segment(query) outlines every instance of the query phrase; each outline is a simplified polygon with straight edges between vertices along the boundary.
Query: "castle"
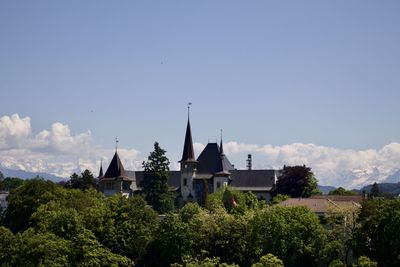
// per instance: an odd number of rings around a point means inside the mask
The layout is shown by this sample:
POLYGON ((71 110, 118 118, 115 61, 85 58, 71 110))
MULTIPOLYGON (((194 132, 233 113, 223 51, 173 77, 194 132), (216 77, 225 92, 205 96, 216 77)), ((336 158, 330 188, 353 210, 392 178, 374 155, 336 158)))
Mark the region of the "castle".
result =
MULTIPOLYGON (((190 201, 195 201, 202 202, 208 193, 210 194, 222 187, 230 186, 230 187, 243 192, 251 192, 255 194, 258 199, 270 200, 271 196, 271 191, 275 184, 280 170, 267 169, 255 170, 251 169, 251 155, 249 155, 247 169, 243 170, 235 169, 225 154, 223 148, 222 137, 219 145, 216 143, 208 143, 204 149, 196 159, 195 157, 189 116, 188 118, 182 156, 179 171, 170 171, 170 176, 168 182, 171 188, 175 193, 177 202, 181 204, 190 201)), ((118 193, 129 196, 141 190, 140 185, 143 178, 143 171, 129 171, 125 170, 117 152, 117 150, 104 175, 101 165, 99 175, 99 190, 108 196, 118 193)))

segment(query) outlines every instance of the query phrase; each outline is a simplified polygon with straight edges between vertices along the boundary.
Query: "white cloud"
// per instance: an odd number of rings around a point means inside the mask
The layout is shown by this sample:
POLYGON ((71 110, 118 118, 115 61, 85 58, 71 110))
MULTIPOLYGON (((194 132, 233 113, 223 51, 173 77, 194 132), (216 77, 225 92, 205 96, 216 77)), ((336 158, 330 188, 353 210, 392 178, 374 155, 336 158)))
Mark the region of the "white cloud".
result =
POLYGON ((0 118, 0 149, 8 149, 17 147, 22 144, 25 138, 31 134, 30 118, 28 117, 21 119, 18 114, 15 114, 10 117, 8 116, 4 116, 0 118))
POLYGON ((257 168, 282 168, 283 165, 306 165, 311 167, 319 180, 321 184, 340 186, 345 186, 349 188, 358 187, 366 183, 377 181, 384 181, 387 177, 400 169, 400 143, 391 143, 378 150, 372 149, 362 150, 340 149, 312 144, 296 143, 280 146, 274 146, 268 145, 260 146, 253 144, 245 144, 232 141, 224 144, 225 153, 229 156, 236 159, 240 156, 242 160, 242 165, 237 167, 244 167, 244 163, 245 155, 249 153, 253 154, 253 165, 257 168))
MULTIPOLYGON (((10 117, 4 116, 0 118, 0 164, 7 168, 18 169, 31 172, 44 172, 64 177, 68 177, 74 172, 79 172, 87 168, 97 174, 101 158, 105 169, 114 154, 114 149, 107 149, 93 144, 91 132, 89 131, 77 134, 72 134, 68 125, 57 122, 52 124, 50 130, 43 130, 36 135, 32 134, 30 117, 26 117, 21 119, 17 113, 10 117)), ((134 149, 119 149, 118 151, 121 159, 127 169, 140 169, 141 163, 140 152, 134 149)))

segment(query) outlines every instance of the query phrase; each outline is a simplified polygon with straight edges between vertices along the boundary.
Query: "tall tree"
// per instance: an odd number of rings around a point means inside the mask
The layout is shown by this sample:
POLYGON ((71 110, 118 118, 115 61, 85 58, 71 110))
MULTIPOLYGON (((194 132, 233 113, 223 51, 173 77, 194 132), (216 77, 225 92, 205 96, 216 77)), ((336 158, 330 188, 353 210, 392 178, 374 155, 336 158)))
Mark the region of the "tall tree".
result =
POLYGON ((400 225, 400 199, 392 200, 384 200, 383 199, 363 201, 362 205, 361 212, 358 218, 360 225, 356 230, 353 236, 353 241, 354 251, 357 256, 365 255, 378 262, 380 266, 400 266, 400 237, 399 233, 400 225))
POLYGON ((276 186, 274 190, 274 194, 282 194, 289 195, 292 197, 309 197, 312 195, 319 194, 320 192, 317 186, 317 181, 310 167, 302 166, 284 166, 282 175, 278 178, 276 186))
POLYGON ((379 185, 375 182, 372 186, 371 188, 370 195, 372 198, 377 197, 381 194, 380 193, 379 185))
POLYGON ((147 162, 143 162, 144 174, 143 180, 141 184, 145 198, 148 204, 153 206, 154 209, 160 213, 164 213, 173 210, 173 195, 169 191, 168 179, 169 177, 169 161, 165 154, 167 152, 160 147, 158 142, 155 142, 154 147, 154 151, 150 153, 147 162))

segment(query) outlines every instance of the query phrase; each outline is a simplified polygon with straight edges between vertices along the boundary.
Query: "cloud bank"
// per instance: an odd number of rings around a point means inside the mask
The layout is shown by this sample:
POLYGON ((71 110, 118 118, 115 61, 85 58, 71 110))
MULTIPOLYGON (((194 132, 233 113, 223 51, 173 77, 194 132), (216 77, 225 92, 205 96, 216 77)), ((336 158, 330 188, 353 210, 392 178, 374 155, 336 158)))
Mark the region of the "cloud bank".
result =
MULTIPOLYGON (((96 173, 99 168, 101 159, 104 161, 103 167, 107 166, 113 156, 114 150, 94 145, 92 141, 92 136, 90 131, 73 135, 70 130, 69 126, 58 122, 52 124, 50 130, 43 130, 35 135, 32 133, 30 117, 20 118, 18 114, 10 116, 4 116, 0 118, 0 163, 3 167, 22 170, 30 172, 44 172, 63 177, 68 177, 74 172, 80 172, 85 169, 89 169, 96 173)), ((139 151, 132 149, 119 149, 119 153, 126 169, 138 169, 141 164, 139 157, 139 151)))
MULTIPOLYGON (((240 156, 243 160, 246 154, 253 154, 254 161, 252 165, 256 168, 282 168, 283 165, 305 165, 311 167, 320 183, 325 185, 342 186, 349 188, 359 187, 372 182, 383 182, 390 176, 398 172, 400 168, 400 143, 391 143, 378 150, 372 149, 362 150, 340 149, 324 146, 320 146, 312 144, 296 143, 280 146, 275 146, 267 145, 261 146, 253 144, 243 144, 232 141, 224 144, 225 153, 233 157, 240 156)), ((392 176, 391 182, 400 182, 400 173, 398 178, 392 176)))
MULTIPOLYGON (((280 146, 263 145, 239 143, 234 141, 224 143, 224 152, 238 169, 245 168, 245 160, 248 154, 253 154, 253 168, 259 169, 264 168, 280 168, 284 165, 300 165, 304 164, 311 167, 320 183, 324 185, 343 186, 350 188, 358 187, 375 181, 380 182, 385 181, 389 176, 392 182, 400 182, 400 143, 391 143, 377 150, 373 149, 362 150, 340 149, 312 144, 296 143, 280 146)), ((68 177, 74 172, 79 172, 87 168, 97 173, 102 158, 103 168, 107 167, 114 153, 114 149, 107 149, 101 146, 93 144, 91 131, 76 134, 72 134, 69 126, 58 122, 53 123, 49 129, 43 130, 36 134, 32 133, 30 117, 20 118, 18 114, 10 116, 4 116, 0 118, 0 164, 6 168, 17 169, 32 172, 44 172, 63 177, 68 177)), ((138 150, 120 148, 118 151, 126 169, 140 170, 143 158, 138 150)), ((204 149, 205 145, 200 143, 195 143, 194 147, 197 156, 204 149)), ((173 165, 172 169, 176 169, 179 165, 173 165)))

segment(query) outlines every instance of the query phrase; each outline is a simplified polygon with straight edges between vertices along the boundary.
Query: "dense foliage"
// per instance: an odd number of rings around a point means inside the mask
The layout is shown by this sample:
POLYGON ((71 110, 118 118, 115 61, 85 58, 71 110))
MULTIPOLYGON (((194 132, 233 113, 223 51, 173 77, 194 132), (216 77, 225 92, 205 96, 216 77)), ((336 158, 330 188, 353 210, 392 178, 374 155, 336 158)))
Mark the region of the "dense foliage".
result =
POLYGON ((357 220, 358 211, 349 209, 332 210, 323 221, 305 207, 283 207, 278 204, 269 206, 264 202, 260 202, 250 193, 245 194, 228 188, 209 195, 206 208, 194 203, 189 203, 179 210, 162 215, 158 214, 141 196, 126 198, 120 195, 107 198, 102 194, 91 188, 83 190, 66 188, 41 179, 33 179, 25 182, 19 187, 10 192, 8 209, 4 212, 0 228, 0 266, 193 266, 254 266, 298 266, 378 266, 399 266, 400 242, 398 232, 400 225, 400 200, 369 200, 365 202, 357 220))
POLYGON ((302 197, 309 197, 316 194, 320 193, 317 186, 317 181, 313 173, 310 168, 303 165, 304 166, 284 166, 282 171, 282 175, 278 178, 274 192, 275 195, 280 194, 284 195, 288 195, 295 198, 302 197))
POLYGON ((339 187, 333 190, 328 193, 330 195, 338 195, 353 196, 357 195, 357 193, 352 191, 346 190, 346 189, 342 187, 339 187))

